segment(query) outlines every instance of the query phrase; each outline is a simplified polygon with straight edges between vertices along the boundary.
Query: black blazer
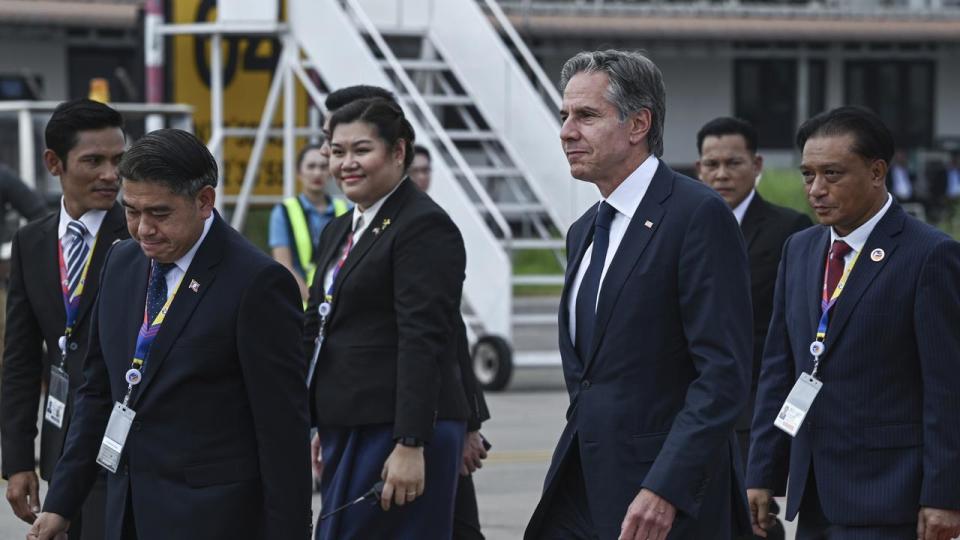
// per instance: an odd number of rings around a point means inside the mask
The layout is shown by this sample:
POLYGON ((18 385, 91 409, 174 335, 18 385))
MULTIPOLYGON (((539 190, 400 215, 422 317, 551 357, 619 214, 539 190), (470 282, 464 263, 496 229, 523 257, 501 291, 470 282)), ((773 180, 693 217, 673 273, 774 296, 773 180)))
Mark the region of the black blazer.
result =
MULTIPOLYGON (((466 420, 469 412, 459 374, 458 355, 462 353, 457 331, 466 254, 460 232, 445 212, 406 178, 386 201, 350 253, 338 276, 324 343, 313 378, 314 422, 320 426, 354 426, 392 422, 395 437, 410 436, 429 442, 436 419, 466 420)), ((324 295, 322 276, 340 255, 352 224, 352 212, 331 221, 321 235, 318 252, 318 277, 312 285, 304 335, 304 352, 310 358, 319 326, 317 308, 324 295)))
MULTIPOLYGON (((51 364, 60 362, 59 338, 64 334, 65 316, 57 256, 59 211, 18 230, 13 239, 10 283, 8 297, 0 415, 3 478, 22 471, 34 470, 38 404, 41 398, 41 382, 48 379, 51 364)), ((60 455, 71 416, 76 389, 82 384, 82 363, 88 344, 91 308, 99 291, 101 269, 107 252, 113 243, 128 236, 123 209, 116 203, 107 213, 101 225, 86 280, 73 339, 68 349, 66 365, 70 380, 70 392, 62 430, 43 421, 41 425, 40 466, 41 477, 48 480, 60 455)))
POLYGON ((790 235, 813 225, 809 217, 791 209, 769 203, 756 193, 745 213, 741 225, 741 229, 747 246, 751 278, 751 293, 753 308, 753 356, 750 399, 737 425, 738 430, 749 430, 753 415, 753 409, 763 349, 773 308, 773 293, 783 245, 790 235))
POLYGON ((746 402, 751 348, 751 318, 747 261, 743 240, 732 212, 720 196, 705 185, 677 173, 661 162, 608 268, 599 294, 592 347, 584 359, 576 353, 570 331, 567 299, 582 259, 593 238, 596 204, 572 225, 567 235, 568 265, 559 313, 559 346, 570 403, 565 429, 561 435, 545 480, 544 494, 527 529, 525 538, 539 538, 546 510, 558 488, 561 466, 570 452, 578 452, 592 520, 600 538, 616 538, 629 505, 641 488, 648 488, 678 508, 670 539, 728 538, 750 528, 738 448, 734 436, 734 424, 746 402))
POLYGON ((813 368, 809 347, 820 317, 824 262, 830 242, 829 227, 817 226, 793 235, 786 243, 776 285, 773 316, 765 349, 753 426, 747 486, 774 490, 778 495, 788 491, 786 518, 792 520, 798 512, 810 472, 814 474, 819 502, 828 521, 840 525, 890 525, 916 522, 918 507, 960 509, 960 370, 957 363, 960 358, 960 242, 906 214, 895 202, 872 231, 832 312, 818 376, 824 383, 797 435, 793 439, 772 424, 800 374, 813 368))
MULTIPOLYGON (((142 381, 135 389, 130 406, 136 413, 118 473, 107 474, 106 539, 121 540, 125 510, 132 506, 140 540, 177 538, 248 539, 308 538, 310 523, 309 438, 306 366, 300 353, 302 306, 293 275, 240 236, 217 216, 194 258, 151 349, 142 381)), ((79 389, 71 428, 43 509, 69 516, 78 511, 98 469, 95 460, 111 409, 127 392, 124 373, 129 369, 144 310, 149 264, 136 241, 118 243, 108 256, 101 279, 111 284, 101 292, 93 321, 89 355, 84 364, 85 384, 79 389)))

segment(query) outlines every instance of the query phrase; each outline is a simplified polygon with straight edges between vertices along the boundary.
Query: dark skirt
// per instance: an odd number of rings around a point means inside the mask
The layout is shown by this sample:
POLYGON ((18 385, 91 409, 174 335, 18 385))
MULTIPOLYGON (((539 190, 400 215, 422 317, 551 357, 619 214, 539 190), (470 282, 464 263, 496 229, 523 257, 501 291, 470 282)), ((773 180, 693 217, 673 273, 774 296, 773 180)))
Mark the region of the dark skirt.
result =
MULTIPOLYGON (((393 504, 388 512, 382 512, 378 502, 362 502, 318 522, 316 533, 316 540, 366 540, 376 538, 423 540, 448 540, 452 537, 454 503, 466 423, 459 421, 438 421, 435 428, 432 441, 425 447, 425 493, 412 503, 399 507, 393 504)), ((324 466, 321 482, 322 514, 355 500, 369 490, 381 477, 383 465, 395 446, 391 423, 350 428, 322 427, 318 430, 321 443, 324 466)))

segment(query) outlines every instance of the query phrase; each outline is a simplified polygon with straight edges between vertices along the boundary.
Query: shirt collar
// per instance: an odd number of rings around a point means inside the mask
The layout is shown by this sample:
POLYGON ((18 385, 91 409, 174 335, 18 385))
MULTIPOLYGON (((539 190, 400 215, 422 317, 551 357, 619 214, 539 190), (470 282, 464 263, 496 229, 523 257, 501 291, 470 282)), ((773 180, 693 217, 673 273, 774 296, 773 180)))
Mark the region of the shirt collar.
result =
POLYGON ((631 219, 645 194, 659 165, 659 161, 652 153, 646 160, 623 181, 605 200, 609 204, 620 213, 631 219))
POLYGON ((831 243, 837 240, 841 240, 848 244, 854 251, 858 253, 862 251, 870 235, 875 227, 892 205, 892 196, 888 193, 887 201, 879 211, 867 221, 845 237, 841 237, 836 233, 835 229, 831 226, 831 243))
POLYGON ((325 212, 319 212, 316 207, 304 193, 300 193, 298 196, 301 203, 308 213, 311 212, 321 215, 328 216, 333 216, 335 211, 331 197, 325 194, 324 198, 326 202, 325 212))
POLYGON ((202 234, 190 249, 190 250, 174 263, 182 272, 186 273, 197 251, 207 235, 215 217, 215 213, 211 212, 211 215, 205 219, 202 234))
MULTIPOLYGON (((107 212, 106 210, 89 210, 78 219, 86 228, 89 234, 88 239, 96 238, 107 212)), ((62 240, 66 234, 67 230, 67 226, 73 219, 66 210, 63 196, 61 199, 61 206, 58 230, 58 238, 62 240)))
POLYGON ((352 229, 354 232, 354 241, 356 241, 360 235, 374 219, 386 200, 407 180, 404 178, 387 194, 378 200, 365 210, 361 211, 358 205, 354 205, 352 219, 352 229), (358 229, 357 225, 358 219, 362 216, 364 221, 358 229))
POLYGON ((736 219, 739 224, 742 224, 745 214, 750 204, 754 198, 756 193, 756 189, 752 189, 745 199, 738 204, 733 210, 736 219))

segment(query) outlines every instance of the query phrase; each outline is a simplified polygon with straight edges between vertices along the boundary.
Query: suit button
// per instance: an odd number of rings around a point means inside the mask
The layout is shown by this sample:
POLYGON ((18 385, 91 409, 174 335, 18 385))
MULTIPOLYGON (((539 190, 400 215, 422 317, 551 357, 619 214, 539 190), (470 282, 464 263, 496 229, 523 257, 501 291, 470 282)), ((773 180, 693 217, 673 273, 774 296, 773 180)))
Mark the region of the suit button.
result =
POLYGON ((78 348, 79 347, 77 343, 75 342, 71 342, 69 345, 69 349, 72 351, 76 351, 78 348))
POLYGON ((584 380, 583 382, 582 380, 581 386, 583 389, 587 389, 590 388, 591 384, 592 383, 588 380, 584 380))

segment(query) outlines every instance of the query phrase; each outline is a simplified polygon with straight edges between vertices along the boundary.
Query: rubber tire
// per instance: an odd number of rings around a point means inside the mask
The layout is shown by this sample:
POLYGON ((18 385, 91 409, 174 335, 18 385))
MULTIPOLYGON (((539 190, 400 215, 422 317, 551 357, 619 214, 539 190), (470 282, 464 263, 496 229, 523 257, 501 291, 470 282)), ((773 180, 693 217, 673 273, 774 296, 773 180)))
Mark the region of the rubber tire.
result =
POLYGON ((512 377, 514 369, 511 347, 505 339, 494 335, 480 337, 474 345, 471 356, 473 370, 478 382, 485 391, 502 391, 507 387, 512 377))

